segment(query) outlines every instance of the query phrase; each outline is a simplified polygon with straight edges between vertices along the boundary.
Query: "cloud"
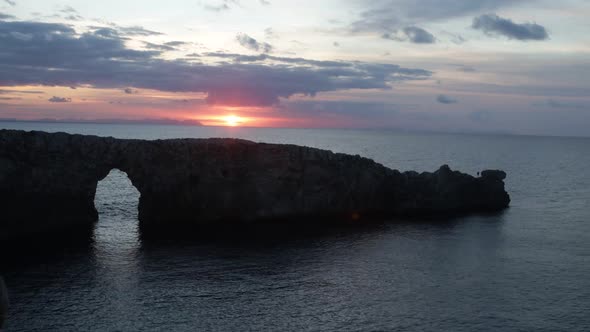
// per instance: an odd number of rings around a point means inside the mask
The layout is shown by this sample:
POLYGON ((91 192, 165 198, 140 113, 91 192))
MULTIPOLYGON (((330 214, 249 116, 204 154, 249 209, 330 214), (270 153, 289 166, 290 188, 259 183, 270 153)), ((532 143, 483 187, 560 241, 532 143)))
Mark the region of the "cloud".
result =
POLYGON ((119 38, 138 37, 136 36, 142 37, 159 36, 164 34, 159 32, 146 29, 140 26, 119 26, 113 23, 109 23, 108 26, 90 26, 89 29, 93 31, 94 34, 99 35, 103 37, 110 38, 119 38))
POLYGON ((586 104, 575 102, 567 101, 563 101, 552 99, 547 99, 546 101, 533 103, 532 106, 539 107, 545 107, 561 109, 590 109, 590 104, 586 104))
POLYGON ((367 9, 361 13, 360 18, 351 24, 350 28, 352 32, 376 32, 380 34, 393 32, 404 27, 461 17, 471 14, 482 12, 533 1, 534 0, 445 0, 443 5, 439 0, 362 0, 367 9))
POLYGON ((268 39, 277 39, 278 37, 276 33, 273 28, 269 27, 264 30, 265 37, 268 39))
POLYGON ((64 8, 60 10, 61 13, 67 15, 63 18, 71 21, 79 21, 84 19, 78 12, 77 10, 70 6, 65 6, 64 8))
POLYGON ((243 33, 239 33, 236 37, 236 39, 241 46, 250 50, 255 51, 259 51, 264 53, 268 53, 272 52, 273 48, 270 44, 263 42, 259 42, 255 39, 243 33))
POLYGON ((432 44, 436 42, 436 38, 432 34, 425 30, 421 28, 413 26, 409 26, 402 29, 403 30, 395 31, 392 33, 384 33, 381 38, 402 41, 409 41, 413 43, 420 44, 432 44))
POLYGON ((146 29, 140 26, 132 26, 126 27, 116 26, 117 30, 123 35, 128 36, 144 36, 142 37, 152 36, 163 35, 163 33, 146 29))
POLYGON ((397 65, 349 61, 319 61, 310 59, 274 57, 264 54, 246 59, 244 55, 218 53, 213 56, 234 61, 215 64, 208 61, 198 62, 179 59, 168 60, 161 57, 162 52, 157 50, 137 50, 129 48, 124 37, 119 33, 103 33, 95 29, 80 34, 66 24, 30 22, 10 22, 0 21, 0 86, 38 85, 43 86, 89 86, 93 88, 125 89, 130 87, 171 92, 197 92, 207 94, 206 101, 211 104, 247 106, 267 106, 278 104, 282 98, 288 98, 294 95, 314 96, 319 93, 355 89, 376 89, 389 90, 394 83, 412 80, 420 80, 430 77, 432 73, 424 69, 405 68, 397 65))
POLYGON ((466 65, 462 64, 450 63, 448 65, 456 68, 456 70, 461 72, 468 73, 477 72, 477 69, 473 67, 466 65))
POLYGON ((165 52, 166 51, 175 51, 179 50, 178 46, 185 44, 184 42, 168 42, 161 44, 159 44, 143 41, 144 47, 148 49, 156 50, 165 52))
POLYGON ((49 102, 56 103, 68 103, 72 101, 71 98, 67 98, 54 96, 52 98, 48 99, 49 102))
POLYGON ((365 117, 366 116, 393 115, 392 114, 398 113, 401 107, 407 108, 411 108, 411 105, 399 105, 380 102, 365 102, 348 100, 336 101, 328 101, 324 100, 318 101, 302 101, 292 101, 284 104, 281 109, 295 111, 300 114, 311 115, 321 113, 334 114, 365 117))
POLYGON ((131 88, 126 88, 123 90, 125 94, 137 94, 140 92, 137 90, 135 90, 131 88))
POLYGON ((474 68, 469 66, 465 66, 459 65, 461 66, 458 66, 457 70, 462 72, 467 73, 475 72, 478 71, 474 68))
POLYGON ((4 2, 11 6, 16 6, 16 2, 12 0, 4 0, 4 2))
POLYGON ((247 55, 231 53, 215 52, 209 52, 204 54, 205 56, 223 58, 230 59, 237 63, 248 62, 263 62, 268 60, 273 61, 293 64, 302 65, 306 65, 324 67, 346 67, 350 64, 342 61, 318 60, 313 60, 302 58, 279 57, 266 54, 252 55, 247 55))
POLYGON ((166 43, 160 44, 159 44, 143 41, 144 47, 148 49, 163 51, 174 51, 178 50, 180 45, 181 46, 187 44, 186 42, 178 41, 164 42, 166 43))
POLYGON ((440 103, 445 104, 453 104, 458 103, 458 100, 452 97, 446 95, 442 95, 442 94, 438 96, 437 96, 436 100, 440 103))
POLYGON ((270 1, 266 0, 259 0, 259 1, 261 4, 266 6, 271 5, 270 1))
POLYGON ((77 10, 70 6, 65 6, 60 12, 68 14, 78 14, 78 12, 77 10))
POLYGON ((19 94, 44 94, 44 92, 43 91, 25 90, 4 90, 0 89, 0 94, 14 94, 12 93, 19 94))
POLYGON ((427 31, 421 28, 417 27, 407 27, 403 29, 404 32, 408 38, 412 43, 425 44, 430 44, 435 43, 435 39, 433 35, 427 31))
POLYGON ((171 41, 169 42, 165 42, 164 45, 173 47, 177 47, 182 46, 187 44, 186 42, 180 41, 171 41))
POLYGON ((446 35, 452 43, 459 45, 464 43, 467 41, 463 36, 459 34, 446 31, 442 31, 441 34, 446 35))
POLYGON ((535 23, 526 23, 518 24, 509 19, 502 18, 494 14, 487 14, 474 18, 472 25, 473 30, 474 29, 480 30, 489 35, 501 35, 510 39, 514 39, 523 41, 530 40, 545 40, 549 38, 549 35, 544 27, 535 23))
POLYGON ((11 15, 2 13, 0 13, 0 20, 10 19, 14 19, 15 17, 11 15))
POLYGON ((238 5, 239 5, 239 1, 237 0, 221 0, 214 4, 207 4, 203 5, 203 8, 209 11, 217 12, 221 12, 230 10, 233 6, 238 5))

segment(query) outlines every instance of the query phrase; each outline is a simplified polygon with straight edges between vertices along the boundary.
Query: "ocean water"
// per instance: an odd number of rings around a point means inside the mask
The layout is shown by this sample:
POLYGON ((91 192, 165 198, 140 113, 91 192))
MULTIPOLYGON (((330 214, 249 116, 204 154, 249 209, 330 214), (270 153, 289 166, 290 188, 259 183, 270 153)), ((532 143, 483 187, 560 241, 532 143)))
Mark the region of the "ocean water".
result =
POLYGON ((163 126, 23 123, 0 123, 0 128, 69 132, 126 138, 237 137, 258 141, 306 145, 369 157, 389 167, 405 170, 433 171, 443 164, 473 174, 489 167, 507 171, 506 185, 512 199, 511 207, 500 215, 417 221, 387 220, 367 227, 330 229, 289 236, 238 237, 143 243, 137 227, 137 204, 139 195, 124 173, 114 169, 98 186, 95 202, 101 217, 87 246, 62 249, 39 257, 24 257, 4 274, 12 303, 6 331, 459 331, 590 331, 590 139, 572 138, 435 134, 421 134, 366 130, 266 129, 163 126))

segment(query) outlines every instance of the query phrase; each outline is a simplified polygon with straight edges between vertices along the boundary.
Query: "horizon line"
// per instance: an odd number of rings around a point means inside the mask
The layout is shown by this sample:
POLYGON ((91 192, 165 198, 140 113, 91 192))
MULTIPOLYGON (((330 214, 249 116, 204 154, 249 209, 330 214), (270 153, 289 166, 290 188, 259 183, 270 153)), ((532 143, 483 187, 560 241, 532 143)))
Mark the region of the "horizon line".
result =
POLYGON ((410 129, 391 127, 296 127, 250 126, 244 125, 234 126, 206 125, 198 120, 187 119, 185 120, 178 120, 166 118, 144 119, 48 119, 28 119, 6 118, 0 118, 0 122, 15 123, 35 123, 78 124, 117 125, 148 125, 161 126, 198 127, 236 129, 277 129, 298 130, 302 129, 307 130, 354 130, 395 131, 404 133, 427 134, 469 135, 488 136, 508 136, 531 137, 570 138, 590 139, 590 136, 581 136, 573 135, 569 136, 561 135, 514 133, 514 132, 459 131, 432 130, 424 129, 410 129))

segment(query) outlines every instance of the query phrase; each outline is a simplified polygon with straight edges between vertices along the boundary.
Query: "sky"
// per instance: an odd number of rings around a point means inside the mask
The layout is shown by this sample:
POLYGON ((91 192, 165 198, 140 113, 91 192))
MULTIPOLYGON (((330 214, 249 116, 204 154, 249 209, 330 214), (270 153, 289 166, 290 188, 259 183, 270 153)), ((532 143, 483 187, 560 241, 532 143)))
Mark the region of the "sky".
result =
POLYGON ((590 136, 590 0, 321 0, 172 0, 164 1, 0 0, 0 118, 24 120, 125 120, 168 119, 214 125, 269 127, 345 128, 381 128, 405 130, 571 136, 590 136))

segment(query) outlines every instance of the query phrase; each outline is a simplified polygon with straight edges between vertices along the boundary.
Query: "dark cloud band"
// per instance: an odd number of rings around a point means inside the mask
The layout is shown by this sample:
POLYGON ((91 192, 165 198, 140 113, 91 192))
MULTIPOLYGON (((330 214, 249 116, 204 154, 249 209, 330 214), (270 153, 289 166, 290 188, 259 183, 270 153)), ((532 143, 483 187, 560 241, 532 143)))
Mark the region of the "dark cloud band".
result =
MULTIPOLYGON (((319 93, 352 89, 389 89, 394 82, 423 79, 432 75, 428 70, 405 68, 391 64, 382 64, 351 61, 318 61, 299 58, 272 57, 264 54, 249 61, 215 64, 196 63, 185 60, 165 60, 160 57, 162 50, 135 50, 126 46, 125 31, 119 31, 115 28, 109 33, 99 29, 79 34, 68 25, 32 22, 12 22, 0 21, 0 43, 2 47, 0 54, 0 86, 36 85, 59 86, 70 86, 89 85, 96 88, 111 88, 124 89, 130 87, 175 92, 197 92, 206 93, 208 103, 216 104, 251 106, 267 106, 279 103, 280 99, 296 95, 314 96, 319 93)), ((230 55, 237 60, 239 55, 230 55)))

